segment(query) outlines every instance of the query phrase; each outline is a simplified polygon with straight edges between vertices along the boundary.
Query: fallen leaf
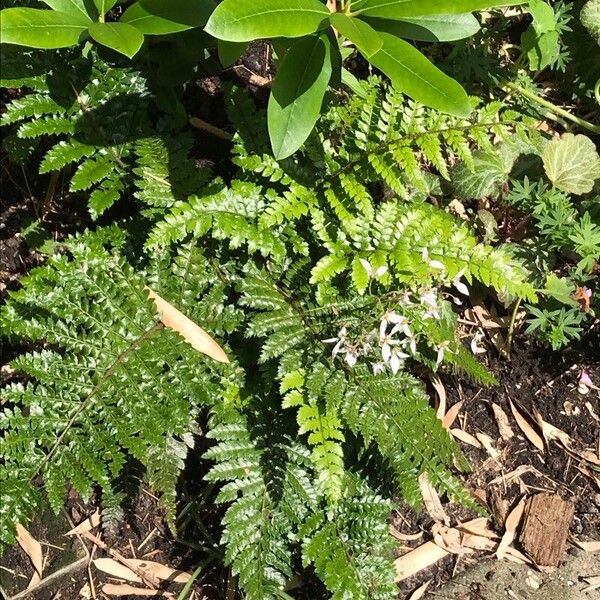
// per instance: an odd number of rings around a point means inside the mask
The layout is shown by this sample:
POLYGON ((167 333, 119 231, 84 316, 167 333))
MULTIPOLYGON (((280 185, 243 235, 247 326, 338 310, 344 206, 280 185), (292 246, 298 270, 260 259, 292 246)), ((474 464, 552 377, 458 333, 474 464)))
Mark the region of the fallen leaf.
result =
POLYGON ((472 549, 462 544, 462 535, 457 529, 444 526, 439 523, 435 523, 432 529, 433 537, 433 541, 449 553, 460 555, 464 555, 472 552, 472 549))
POLYGON ((432 580, 433 579, 430 579, 418 588, 412 593, 408 599, 409 600, 419 600, 423 597, 429 586, 432 580))
POLYGON ((161 563, 146 560, 136 559, 127 559, 132 566, 142 571, 150 573, 160 580, 166 580, 178 583, 186 583, 192 577, 189 573, 169 567, 161 563))
POLYGON ((230 363, 229 359, 223 350, 211 336, 181 312, 150 289, 146 288, 148 295, 153 299, 162 322, 165 326, 177 332, 193 347, 198 351, 222 363, 230 363))
POLYGON ((522 518, 525 504, 525 498, 522 498, 512 511, 508 515, 505 521, 505 531, 496 551, 496 555, 499 560, 503 558, 506 553, 507 548, 511 545, 515 538, 516 531, 522 518))
POLYGON ((395 560, 394 563, 396 574, 395 581, 401 581, 409 577, 434 564, 449 554, 448 552, 433 542, 429 541, 395 560))
POLYGON ((449 431, 454 437, 463 442, 478 448, 481 448, 481 444, 479 442, 475 437, 463 430, 456 428, 454 428, 449 430, 449 431))
POLYGON ((460 401, 455 404, 447 411, 442 420, 442 424, 444 428, 448 430, 452 425, 456 419, 461 408, 464 402, 465 401, 460 401))
POLYGON ((432 374, 430 378, 431 383, 435 390, 438 396, 439 400, 436 412, 437 417, 442 420, 446 412, 446 404, 447 400, 446 393, 444 386, 441 380, 437 374, 432 374))
POLYGON ((583 541, 572 539, 573 543, 578 547, 588 553, 593 553, 600 552, 600 541, 583 541))
POLYGON ((43 556, 41 544, 20 524, 17 524, 16 528, 17 538, 17 542, 29 558, 35 571, 28 585, 28 589, 38 583, 42 579, 43 565, 43 556))
POLYGON ((544 451, 544 444, 542 439, 519 411, 512 401, 513 400, 509 400, 511 411, 519 427, 528 440, 543 453, 544 451))
POLYGON ((510 439, 515 435, 510 426, 508 417, 504 410, 498 405, 492 402, 492 408, 497 424, 500 435, 502 439, 506 440, 510 439))
POLYGON ((546 442, 553 440, 560 442, 566 449, 571 449, 573 443, 571 437, 565 432, 543 420, 542 415, 536 410, 534 410, 534 417, 542 432, 542 434, 546 442))
POLYGON ((472 549, 492 552, 497 546, 497 542, 493 541, 493 540, 483 536, 467 533, 463 535, 462 541, 462 545, 472 549))
POLYGON ((437 492, 429 481, 427 472, 423 472, 419 477, 418 480, 425 507, 430 516, 437 522, 449 523, 449 519, 443 508, 437 492))
POLYGON ((505 548, 503 558, 510 561, 520 564, 527 565, 533 565, 532 561, 528 559, 525 555, 518 550, 512 547, 505 548))
POLYGON ((414 534, 405 534, 399 531, 391 525, 389 527, 390 534, 397 539, 401 541, 414 541, 419 539, 423 537, 423 532, 419 532, 414 534))
POLYGON ((491 437, 483 433, 479 432, 474 435, 488 453, 492 459, 497 460, 500 455, 498 451, 493 447, 493 441, 491 437))
POLYGON ((142 583, 142 580, 133 570, 111 558, 99 558, 92 561, 95 567, 99 570, 113 577, 138 583, 142 583))
POLYGON ((78 525, 67 532, 63 535, 76 535, 81 534, 94 528, 100 524, 100 511, 98 508, 93 514, 78 525))
POLYGON ((489 528, 489 520, 484 517, 480 517, 465 523, 457 525, 456 529, 466 534, 471 534, 477 536, 485 537, 491 539, 496 539, 499 537, 494 531, 489 528))
POLYGON ((136 596, 155 597, 173 598, 174 594, 170 592, 155 589, 139 588, 126 584, 105 584, 102 588, 102 592, 108 595, 115 596, 126 596, 131 595, 136 596))

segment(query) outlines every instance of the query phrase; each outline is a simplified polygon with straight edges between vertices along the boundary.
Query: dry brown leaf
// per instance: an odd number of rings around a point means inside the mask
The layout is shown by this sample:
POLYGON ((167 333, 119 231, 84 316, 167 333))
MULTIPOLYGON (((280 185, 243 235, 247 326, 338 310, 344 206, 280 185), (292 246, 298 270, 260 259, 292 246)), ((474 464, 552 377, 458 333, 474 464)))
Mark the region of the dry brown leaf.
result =
POLYGON ((507 548, 511 545, 515 538, 516 531, 522 518, 525 504, 525 498, 523 497, 515 507, 508 515, 505 521, 505 531, 496 550, 496 555, 499 560, 503 558, 506 553, 507 548))
POLYGON ((180 570, 174 569, 158 562, 138 559, 127 559, 127 562, 141 571, 148 572, 160 580, 166 580, 178 583, 186 583, 191 578, 190 574, 180 570))
POLYGON ((462 535, 457 529, 444 526, 439 523, 435 523, 432 529, 433 539, 434 542, 448 552, 453 554, 462 555, 472 553, 472 549, 462 544, 462 535))
POLYGON ((395 560, 394 562, 396 573, 395 581, 401 581, 434 564, 449 554, 448 552, 433 542, 429 541, 395 560))
POLYGON ((173 598, 174 594, 170 592, 146 588, 140 588, 126 584, 105 584, 102 588, 102 592, 111 596, 126 596, 131 595, 135 596, 156 597, 173 598))
POLYGON ((437 417, 442 420, 446 412, 446 408, 447 400, 445 388, 441 380, 437 374, 431 374, 430 379, 431 383, 435 390, 438 396, 439 400, 436 412, 437 417))
POLYGON ((498 404, 492 403, 492 408, 501 438, 505 440, 511 439, 515 434, 510 426, 508 417, 506 413, 498 404))
POLYGON ((586 552, 593 553, 600 552, 600 541, 581 541, 573 538, 572 540, 575 545, 586 552))
POLYGON ((533 565, 533 562, 522 553, 518 550, 512 547, 507 547, 504 551, 503 558, 510 561, 520 564, 527 565, 533 565))
POLYGON ((95 567, 99 570, 111 576, 116 578, 138 583, 142 583, 142 580, 133 570, 111 558, 99 558, 92 561, 95 567))
POLYGON ((497 547, 497 542, 494 541, 486 537, 467 533, 463 535, 462 542, 463 546, 476 550, 479 550, 491 552, 497 547))
POLYGON ((600 576, 593 576, 589 577, 584 577, 583 580, 588 586, 581 591, 587 592, 600 588, 600 576))
POLYGON ((16 528, 17 538, 17 542, 29 558, 35 571, 27 587, 30 588, 37 584, 41 580, 43 571, 43 556, 41 544, 21 525, 17 524, 16 528))
POLYGON ((510 408, 517 424, 523 433, 530 442, 543 453, 544 451, 544 444, 542 439, 525 418, 510 399, 509 400, 510 408))
POLYGON ((87 531, 91 530, 100 524, 100 519, 101 517, 99 508, 93 514, 78 525, 67 532, 63 535, 79 535, 87 531))
POLYGON ((475 434, 475 436, 485 449, 489 455, 492 459, 497 460, 500 455, 498 451, 493 447, 493 441, 491 437, 484 433, 479 432, 475 434))
POLYGON ((448 430, 452 425, 456 419, 461 408, 464 402, 465 401, 460 401, 449 408, 442 420, 442 424, 444 428, 448 430))
POLYGON ((442 522, 448 524, 449 520, 448 516, 444 510, 436 490, 429 481, 427 472, 423 472, 419 477, 418 480, 425 507, 430 516, 437 522, 442 522))
POLYGON ((494 531, 489 528, 489 520, 485 517, 480 517, 464 523, 457 525, 456 529, 466 534, 471 534, 477 536, 485 537, 491 539, 496 539, 499 537, 494 531))
POLYGON ((573 442, 570 436, 565 432, 543 420, 542 415, 536 410, 534 410, 534 416, 539 427, 546 442, 553 440, 560 442, 565 448, 570 449, 573 442))
POLYGON ((167 327, 181 334, 186 341, 198 351, 222 363, 230 363, 229 359, 223 350, 211 336, 181 312, 150 289, 146 288, 149 295, 154 301, 162 323, 167 327))
POLYGON ((433 579, 430 579, 414 591, 407 600, 419 600, 423 597, 429 586, 432 580, 433 579))
POLYGON ((394 526, 390 525, 389 528, 390 534, 397 539, 401 541, 414 541, 419 539, 423 537, 423 532, 419 532, 414 534, 405 534, 397 530, 394 526))
POLYGON ((459 440, 463 442, 473 446, 477 448, 481 448, 481 444, 479 442, 475 437, 463 430, 457 428, 449 429, 449 433, 459 440))

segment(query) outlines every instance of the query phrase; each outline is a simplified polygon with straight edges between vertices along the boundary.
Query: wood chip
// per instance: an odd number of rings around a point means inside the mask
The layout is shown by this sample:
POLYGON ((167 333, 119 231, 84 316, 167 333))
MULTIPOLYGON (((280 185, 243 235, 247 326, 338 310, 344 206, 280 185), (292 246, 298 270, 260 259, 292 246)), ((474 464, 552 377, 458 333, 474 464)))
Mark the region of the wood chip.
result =
POLYGON ((574 505, 555 494, 542 493, 529 498, 525 506, 523 521, 523 526, 520 533, 519 540, 523 549, 537 565, 545 567, 557 567, 560 561, 564 551, 569 530, 574 514, 574 505))
POLYGON ((156 589, 142 588, 135 587, 127 584, 105 584, 102 588, 102 592, 107 595, 114 596, 137 596, 154 597, 175 598, 173 593, 156 589))
POLYGON ((162 322, 165 326, 172 329, 177 332, 193 347, 198 351, 222 363, 230 363, 229 359, 223 350, 211 336, 181 312, 150 289, 146 288, 149 297, 153 299, 162 322))
POLYGON ((448 552, 433 542, 429 541, 395 560, 394 564, 396 572, 395 582, 402 581, 428 567, 450 554, 448 552))
POLYGON ((93 514, 78 525, 70 530, 64 534, 65 536, 72 535, 79 535, 87 531, 90 531, 94 528, 100 524, 101 515, 98 508, 93 514))
POLYGON ((16 529, 17 537, 17 541, 19 545, 28 556, 34 569, 34 573, 28 585, 28 589, 36 585, 41 581, 43 570, 43 556, 41 544, 20 524, 17 524, 16 529))
POLYGON ((510 426, 508 417, 505 411, 496 403, 492 403, 492 408, 501 438, 505 440, 508 440, 514 437, 514 432, 510 426))
POLYGON ((437 522, 442 522, 448 525, 449 521, 448 516, 444 510, 436 490, 429 481, 427 472, 423 472, 419 477, 418 480, 425 507, 430 516, 437 522))
POLYGON ((511 400, 509 400, 511 411, 519 427, 528 440, 543 453, 544 451, 544 444, 542 439, 538 433, 533 428, 511 400))
POLYGON ((525 503, 525 499, 523 497, 509 513, 505 521, 505 531, 496 550, 496 555, 498 559, 504 558, 507 549, 513 542, 516 536, 516 531, 523 515, 525 503))
POLYGON ((407 600, 420 600, 425 594, 428 588, 431 583, 432 579, 430 579, 418 588, 411 594, 407 600))
POLYGON ((442 424, 444 428, 448 430, 452 425, 456 419, 461 408, 464 402, 465 401, 460 401, 449 408, 442 420, 442 424))

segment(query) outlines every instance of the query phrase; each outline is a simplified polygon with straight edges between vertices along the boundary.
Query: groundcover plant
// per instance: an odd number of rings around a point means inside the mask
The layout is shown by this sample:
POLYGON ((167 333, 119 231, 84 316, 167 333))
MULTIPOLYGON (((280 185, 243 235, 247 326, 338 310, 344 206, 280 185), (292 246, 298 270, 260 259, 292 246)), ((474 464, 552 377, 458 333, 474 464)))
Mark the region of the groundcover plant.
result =
POLYGON ((51 190, 38 217, 19 233, 41 259, 12 285, 0 310, 0 326, 8 344, 27 349, 9 363, 17 375, 2 390, 0 453, 0 543, 15 544, 16 527, 39 515, 48 504, 58 513, 69 492, 101 506, 104 527, 119 519, 140 478, 159 496, 173 534, 178 535, 178 513, 191 499, 179 485, 184 477, 221 509, 222 534, 208 556, 230 567, 243 598, 292 598, 291 583, 299 572, 314 572, 333 599, 395 598, 394 539, 388 532, 389 515, 398 496, 415 508, 428 488, 479 513, 483 510, 460 478, 469 466, 432 407, 424 382, 427 374, 452 372, 490 386, 496 381, 458 335, 460 311, 474 294, 515 310, 527 307, 532 331, 557 349, 577 337, 593 319, 600 244, 600 159, 597 148, 600 65, 578 68, 597 51, 597 0, 576 9, 562 3, 470 0, 256 0, 0 1, 4 144, 7 169, 28 170, 51 190), (86 222, 53 238, 45 233, 47 216, 71 198, 88 207, 86 222), (543 97, 537 83, 541 72, 564 73, 578 115, 543 97), (263 89, 238 77, 234 65, 259 46, 264 57, 263 89), (504 234, 497 214, 533 215, 525 235, 504 234), (513 25, 523 34, 515 57, 499 58, 498 50, 513 25), (199 81, 217 85, 208 112, 195 112, 199 81), (544 117, 555 128, 539 130, 544 117))

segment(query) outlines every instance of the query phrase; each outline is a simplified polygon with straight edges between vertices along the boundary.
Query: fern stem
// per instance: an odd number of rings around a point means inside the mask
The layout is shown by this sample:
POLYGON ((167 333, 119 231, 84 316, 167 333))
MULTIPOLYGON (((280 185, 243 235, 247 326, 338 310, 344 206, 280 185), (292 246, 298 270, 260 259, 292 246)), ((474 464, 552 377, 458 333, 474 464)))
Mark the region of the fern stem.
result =
POLYGON ((211 134, 222 139, 229 141, 233 140, 233 135, 199 118, 195 117, 190 117, 189 122, 192 126, 196 128, 211 134))
POLYGON ((120 364, 145 340, 164 327, 163 323, 159 321, 132 342, 129 347, 116 357, 112 364, 108 368, 99 382, 94 387, 85 399, 81 403, 77 409, 73 414, 44 458, 36 467, 34 471, 30 476, 29 480, 32 481, 39 473, 50 461, 53 457, 77 419, 89 406, 91 402, 106 380, 110 379, 120 364))
POLYGON ((600 126, 594 124, 581 118, 562 108, 557 106, 551 102, 524 88, 515 84, 507 83, 505 87, 546 108, 553 113, 566 119, 576 124, 582 128, 586 129, 596 134, 600 134, 600 126))

